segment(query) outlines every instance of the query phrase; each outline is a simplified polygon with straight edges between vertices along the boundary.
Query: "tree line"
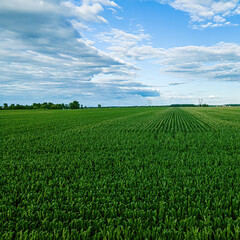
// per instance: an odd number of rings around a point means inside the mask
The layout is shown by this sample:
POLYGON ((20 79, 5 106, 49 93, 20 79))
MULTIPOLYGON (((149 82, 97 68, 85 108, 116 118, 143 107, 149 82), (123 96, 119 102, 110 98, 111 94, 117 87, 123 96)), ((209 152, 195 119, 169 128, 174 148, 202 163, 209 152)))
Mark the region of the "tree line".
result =
POLYGON ((208 104, 201 104, 197 105, 193 104, 173 104, 169 106, 172 107, 208 107, 208 104))
POLYGON ((55 104, 50 102, 38 103, 34 103, 31 105, 12 104, 8 105, 7 103, 4 103, 3 106, 0 106, 0 110, 11 110, 28 109, 83 109, 88 107, 84 106, 77 101, 73 101, 68 104, 63 104, 65 103, 59 104, 55 104))

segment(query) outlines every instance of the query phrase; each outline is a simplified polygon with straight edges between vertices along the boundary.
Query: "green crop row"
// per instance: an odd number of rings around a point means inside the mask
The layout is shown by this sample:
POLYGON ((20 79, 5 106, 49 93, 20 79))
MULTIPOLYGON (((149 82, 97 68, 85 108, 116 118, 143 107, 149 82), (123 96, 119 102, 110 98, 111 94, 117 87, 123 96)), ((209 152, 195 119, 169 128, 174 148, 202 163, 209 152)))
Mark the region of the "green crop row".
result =
POLYGON ((37 111, 32 110, 2 111, 0 117, 0 239, 239 239, 240 227, 240 108, 164 108, 150 107, 142 108, 68 110, 59 111, 55 110, 37 111))

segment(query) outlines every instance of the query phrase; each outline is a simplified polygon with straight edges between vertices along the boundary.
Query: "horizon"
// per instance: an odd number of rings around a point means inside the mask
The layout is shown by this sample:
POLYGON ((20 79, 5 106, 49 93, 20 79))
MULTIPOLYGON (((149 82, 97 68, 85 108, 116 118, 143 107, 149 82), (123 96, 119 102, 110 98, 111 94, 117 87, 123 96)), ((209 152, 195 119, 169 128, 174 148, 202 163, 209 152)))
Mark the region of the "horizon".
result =
POLYGON ((76 100, 84 105, 94 107, 101 103, 102 107, 133 106, 166 106, 174 104, 198 104, 199 99, 203 99, 203 103, 214 105, 239 104, 240 100, 239 92, 240 76, 240 33, 239 29, 240 13, 240 1, 211 0, 207 1, 193 0, 113 0, 27 0, 24 6, 19 0, 10 0, 0 3, 0 102, 0 107, 5 103, 27 105, 40 102, 67 103, 76 100))
MULTIPOLYGON (((180 104, 176 103, 165 105, 117 105, 103 105, 99 104, 95 106, 89 106, 85 105, 80 102, 76 101, 79 103, 79 108, 73 109, 71 110, 90 108, 123 108, 148 107, 240 107, 240 103, 235 103, 215 104, 208 104, 202 103, 202 104, 182 103, 180 104)), ((39 103, 33 102, 35 103, 27 104, 23 104, 13 103, 11 104, 5 103, 2 105, 0 105, 0 110, 38 110, 36 109, 45 110, 70 110, 69 105, 73 102, 67 103, 63 103, 45 102, 39 103), (54 108, 44 108, 40 107, 35 109, 31 108, 26 109, 22 108, 17 109, 17 108, 11 108, 11 105, 15 105, 13 106, 16 107, 18 105, 26 107, 30 107, 34 105, 35 104, 39 104, 41 105, 46 103, 47 104, 60 105, 64 104, 62 105, 68 106, 68 108, 58 108, 60 109, 54 108), (3 105, 5 104, 9 105, 7 109, 2 108, 4 107, 3 105)))

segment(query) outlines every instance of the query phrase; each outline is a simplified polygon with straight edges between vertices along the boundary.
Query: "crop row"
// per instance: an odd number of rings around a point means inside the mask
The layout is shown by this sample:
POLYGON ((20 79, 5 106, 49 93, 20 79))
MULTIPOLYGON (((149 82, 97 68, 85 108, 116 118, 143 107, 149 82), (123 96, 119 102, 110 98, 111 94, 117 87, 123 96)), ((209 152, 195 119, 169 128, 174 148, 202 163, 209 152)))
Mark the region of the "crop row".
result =
POLYGON ((193 115, 181 109, 175 108, 171 109, 169 109, 163 114, 158 118, 153 119, 151 122, 149 122, 148 126, 145 126, 144 130, 154 132, 163 132, 168 133, 173 132, 171 133, 182 132, 205 132, 211 129, 211 127, 209 124, 198 119, 193 115))
POLYGON ((0 239, 202 239, 240 239, 240 129, 239 116, 240 110, 187 108, 154 108, 92 109, 80 111, 2 111, 0 118, 1 123, 0 134, 0 239), (225 110, 229 116, 224 116, 225 110))

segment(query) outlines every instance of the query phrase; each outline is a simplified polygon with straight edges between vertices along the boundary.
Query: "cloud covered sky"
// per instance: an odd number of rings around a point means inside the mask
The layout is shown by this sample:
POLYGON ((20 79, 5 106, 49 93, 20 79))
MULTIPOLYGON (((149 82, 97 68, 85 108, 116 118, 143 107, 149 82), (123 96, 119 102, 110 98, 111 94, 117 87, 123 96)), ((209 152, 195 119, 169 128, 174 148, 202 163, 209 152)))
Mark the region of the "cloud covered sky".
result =
POLYGON ((150 101, 156 105, 176 103, 197 103, 198 98, 203 98, 205 102, 211 104, 234 103, 240 103, 239 91, 240 87, 240 44, 239 39, 240 1, 188 0, 121 0, 117 1, 103 0, 25 0, 24 4, 19 0, 0 1, 0 106, 5 102, 25 104, 47 101, 67 103, 74 100, 89 106, 95 106, 100 102, 103 106, 116 105, 145 105, 150 101))

